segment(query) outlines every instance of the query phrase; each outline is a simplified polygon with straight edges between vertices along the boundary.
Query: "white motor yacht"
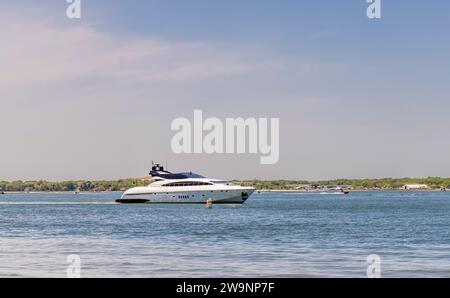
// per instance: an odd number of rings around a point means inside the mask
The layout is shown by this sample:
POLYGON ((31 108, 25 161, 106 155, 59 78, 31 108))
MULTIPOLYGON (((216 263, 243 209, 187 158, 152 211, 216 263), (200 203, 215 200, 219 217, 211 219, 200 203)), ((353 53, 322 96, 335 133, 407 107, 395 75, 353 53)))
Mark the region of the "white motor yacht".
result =
POLYGON ((234 184, 228 181, 207 178, 191 172, 185 173, 173 173, 164 170, 163 166, 157 164, 152 167, 150 174, 153 178, 154 182, 145 187, 135 187, 127 190, 117 202, 120 203, 153 203, 204 204, 208 201, 217 204, 242 204, 250 197, 255 190, 253 187, 248 187, 234 184))

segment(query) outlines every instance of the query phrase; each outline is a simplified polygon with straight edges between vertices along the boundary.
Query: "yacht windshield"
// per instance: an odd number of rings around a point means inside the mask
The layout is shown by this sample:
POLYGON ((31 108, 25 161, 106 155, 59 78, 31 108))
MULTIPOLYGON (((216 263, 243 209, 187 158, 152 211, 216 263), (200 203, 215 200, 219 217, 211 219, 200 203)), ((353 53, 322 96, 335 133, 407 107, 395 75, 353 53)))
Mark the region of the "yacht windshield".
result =
POLYGON ((205 178, 204 176, 191 172, 187 173, 183 173, 181 174, 187 177, 185 178, 205 178))
POLYGON ((206 178, 198 174, 190 172, 188 173, 172 173, 164 172, 166 173, 158 172, 159 173, 152 172, 152 176, 160 177, 162 178, 171 180, 176 179, 178 180, 182 179, 195 178, 206 178))

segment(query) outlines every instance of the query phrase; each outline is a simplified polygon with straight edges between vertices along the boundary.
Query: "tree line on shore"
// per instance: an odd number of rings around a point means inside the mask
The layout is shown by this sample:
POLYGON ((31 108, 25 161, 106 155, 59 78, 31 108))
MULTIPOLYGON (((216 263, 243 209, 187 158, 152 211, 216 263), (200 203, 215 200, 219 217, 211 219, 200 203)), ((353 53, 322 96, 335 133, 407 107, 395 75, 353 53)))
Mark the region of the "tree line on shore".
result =
POLYGON ((150 180, 142 179, 121 179, 110 181, 103 180, 95 181, 85 181, 81 180, 75 181, 51 182, 45 181, 14 181, 10 182, 2 181, 0 183, 0 191, 13 192, 22 192, 33 191, 37 192, 80 191, 122 191, 132 187, 148 185, 150 180))
MULTIPOLYGON (((426 184, 429 188, 436 189, 445 188, 450 189, 450 178, 429 177, 427 178, 403 178, 395 179, 391 178, 379 179, 344 179, 321 181, 306 181, 286 180, 264 181, 260 180, 234 181, 239 184, 243 183, 254 187, 259 190, 263 189, 272 190, 287 190, 306 185, 315 186, 333 185, 340 186, 349 186, 356 189, 401 189, 406 184, 426 184)), ((149 185, 150 180, 146 179, 121 179, 109 181, 104 180, 94 181, 85 181, 81 180, 75 181, 51 182, 45 181, 16 181, 8 182, 4 181, 0 182, 0 191, 9 192, 21 192, 28 191, 45 192, 68 191, 123 191, 132 187, 149 185)))
POLYGON ((252 180, 248 181, 235 181, 238 183, 243 183, 251 185, 259 190, 263 189, 270 190, 287 190, 308 185, 309 187, 330 185, 337 186, 348 186, 357 189, 381 189, 390 190, 403 189, 404 185, 415 184, 422 184, 426 185, 431 189, 450 189, 450 178, 430 177, 426 178, 394 178, 372 179, 340 179, 334 180, 312 181, 281 180, 271 181, 252 180))

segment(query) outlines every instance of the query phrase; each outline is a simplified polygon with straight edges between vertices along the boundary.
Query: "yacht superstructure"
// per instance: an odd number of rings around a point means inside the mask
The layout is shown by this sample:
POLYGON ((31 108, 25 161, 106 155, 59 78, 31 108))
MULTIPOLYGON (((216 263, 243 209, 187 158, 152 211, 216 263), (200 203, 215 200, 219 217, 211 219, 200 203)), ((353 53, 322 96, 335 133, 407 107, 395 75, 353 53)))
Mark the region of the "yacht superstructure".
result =
POLYGON ((157 164, 152 167, 150 174, 153 178, 154 182, 145 187, 137 187, 127 190, 117 202, 120 203, 178 203, 187 204, 192 203, 205 204, 209 199, 212 203, 233 204, 241 204, 245 202, 255 190, 253 187, 248 187, 234 184, 227 181, 207 178, 191 172, 185 173, 172 173, 164 170, 163 166, 157 164))

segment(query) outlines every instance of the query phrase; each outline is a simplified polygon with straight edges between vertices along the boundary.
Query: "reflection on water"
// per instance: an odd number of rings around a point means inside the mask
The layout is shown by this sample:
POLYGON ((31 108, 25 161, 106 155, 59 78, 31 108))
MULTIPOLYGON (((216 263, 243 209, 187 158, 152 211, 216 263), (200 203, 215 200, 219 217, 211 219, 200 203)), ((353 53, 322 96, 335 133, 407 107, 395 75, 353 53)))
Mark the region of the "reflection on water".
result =
POLYGON ((378 254, 381 258, 382 275, 386 277, 415 276, 450 276, 450 193, 440 192, 362 192, 343 196, 308 194, 256 194, 243 206, 215 206, 212 210, 200 205, 118 205, 114 202, 121 194, 16 194, 0 196, 0 277, 66 277, 67 255, 76 254, 81 256, 82 277, 224 277, 325 276, 366 277, 366 257, 371 254, 378 254))

